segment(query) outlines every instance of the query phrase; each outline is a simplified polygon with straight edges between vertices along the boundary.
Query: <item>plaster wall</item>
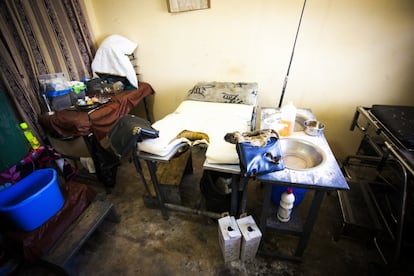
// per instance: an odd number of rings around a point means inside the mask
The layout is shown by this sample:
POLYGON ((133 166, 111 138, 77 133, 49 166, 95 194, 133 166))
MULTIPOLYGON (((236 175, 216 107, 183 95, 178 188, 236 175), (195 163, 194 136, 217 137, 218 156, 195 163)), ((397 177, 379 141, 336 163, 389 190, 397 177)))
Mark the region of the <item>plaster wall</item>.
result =
MULTIPOLYGON (((188 90, 198 81, 228 81, 259 82, 259 105, 264 106, 278 106, 291 54, 303 2, 299 0, 284 1, 280 0, 211 0, 211 9, 177 13, 168 13, 167 0, 85 0, 86 7, 98 45, 109 34, 120 34, 138 43, 137 51, 139 79, 150 83, 156 91, 154 110, 156 120, 173 111, 184 98, 188 90)), ((326 124, 326 136, 338 159, 354 152, 360 136, 348 130, 357 105, 389 104, 413 105, 414 67, 414 1, 408 0, 308 0, 306 6, 287 85, 284 103, 291 101, 297 106, 311 108, 317 117, 326 124)))

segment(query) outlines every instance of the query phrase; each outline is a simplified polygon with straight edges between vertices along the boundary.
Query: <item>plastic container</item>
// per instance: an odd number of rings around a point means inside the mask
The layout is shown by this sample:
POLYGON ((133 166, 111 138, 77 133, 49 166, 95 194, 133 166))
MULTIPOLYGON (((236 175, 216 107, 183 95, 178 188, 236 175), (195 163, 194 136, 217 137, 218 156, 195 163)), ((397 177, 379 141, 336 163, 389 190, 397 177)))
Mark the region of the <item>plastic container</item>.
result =
POLYGON ((28 127, 27 123, 23 122, 24 123, 20 123, 20 126, 23 131, 23 133, 30 145, 32 149, 38 149, 40 146, 40 144, 37 138, 33 133, 29 127, 28 127))
POLYGON ((49 74, 39 75, 38 79, 40 84, 40 88, 42 93, 58 91, 62 91, 65 90, 70 89, 70 85, 66 78, 64 72, 59 72, 61 73, 55 73, 49 74))
POLYGON ((293 102, 289 102, 289 103, 281 108, 281 114, 280 125, 281 125, 278 130, 279 135, 282 136, 289 136, 293 134, 296 117, 296 107, 291 103, 293 102))
POLYGON ((86 85, 82 82, 77 81, 73 81, 69 83, 72 89, 73 93, 72 95, 76 102, 77 99, 84 99, 86 95, 86 85))
POLYGON ((71 95, 72 91, 69 87, 68 89, 55 91, 50 91, 46 92, 46 95, 50 102, 51 107, 56 111, 62 110, 67 108, 71 106, 72 104, 72 97, 71 95))
POLYGON ((218 219, 218 225, 219 245, 222 251, 223 257, 225 262, 235 261, 239 259, 240 255, 241 243, 241 234, 234 216, 226 216, 218 219))
POLYGON ((290 188, 287 188, 287 191, 282 194, 277 214, 277 218, 282 222, 287 222, 290 220, 292 209, 294 205, 295 197, 292 188, 288 187, 290 188))
MULTIPOLYGON (((287 188, 286 186, 274 185, 273 184, 271 197, 272 201, 276 204, 279 204, 281 199, 281 195, 285 192, 286 192, 287 188)), ((303 200, 306 195, 307 191, 307 189, 306 188, 302 188, 292 187, 293 193, 295 197, 294 207, 299 206, 303 200)))
POLYGON ((254 220, 252 216, 247 216, 236 220, 239 229, 242 235, 241 247, 240 254, 240 260, 243 261, 250 260, 255 257, 259 247, 262 236, 261 232, 254 220))
POLYGON ((0 191, 0 214, 8 219, 20 229, 26 231, 31 231, 39 227, 59 211, 64 206, 64 200, 57 181, 57 172, 53 169, 41 169, 35 171, 10 187, 4 190, 0 191))
POLYGON ((276 131, 276 132, 280 132, 279 131, 282 126, 280 122, 281 118, 281 114, 280 112, 271 115, 265 118, 262 122, 261 129, 272 129, 276 131))
POLYGON ((72 104, 72 89, 64 74, 65 73, 55 73, 42 75, 38 77, 40 85, 41 92, 43 95, 45 94, 50 102, 52 109, 58 111, 70 107, 72 104))

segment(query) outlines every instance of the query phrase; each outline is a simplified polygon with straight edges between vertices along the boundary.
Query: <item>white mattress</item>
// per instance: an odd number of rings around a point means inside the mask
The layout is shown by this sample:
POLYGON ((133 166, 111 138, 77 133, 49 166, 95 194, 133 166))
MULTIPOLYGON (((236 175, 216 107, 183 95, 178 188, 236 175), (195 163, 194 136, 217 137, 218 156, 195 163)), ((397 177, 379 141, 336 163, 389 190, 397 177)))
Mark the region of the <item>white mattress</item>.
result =
MULTIPOLYGON (((209 163, 232 164, 238 164, 239 162, 237 153, 234 144, 227 143, 224 139, 225 133, 236 131, 242 132, 250 130, 251 120, 254 109, 253 105, 208 102, 184 100, 173 113, 169 114, 162 119, 154 123, 153 127, 159 131, 159 138, 153 139, 147 139, 138 144, 138 150, 161 156, 165 156, 177 147, 177 145, 183 142, 189 142, 186 138, 174 139, 181 131, 186 130, 206 133, 209 137, 208 148, 206 152, 206 158, 209 163)), ((206 143, 208 141, 197 141, 206 143)))

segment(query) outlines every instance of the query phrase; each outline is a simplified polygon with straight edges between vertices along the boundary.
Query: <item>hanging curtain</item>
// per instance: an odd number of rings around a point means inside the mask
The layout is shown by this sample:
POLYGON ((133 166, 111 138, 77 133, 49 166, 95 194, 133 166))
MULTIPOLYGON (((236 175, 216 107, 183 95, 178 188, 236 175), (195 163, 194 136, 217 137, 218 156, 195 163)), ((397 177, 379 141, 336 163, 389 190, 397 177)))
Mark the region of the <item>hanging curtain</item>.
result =
POLYGON ((91 64, 95 50, 92 37, 87 23, 82 0, 0 0, 0 7, 0 64, 0 84, 8 94, 13 101, 22 121, 26 121, 39 137, 44 137, 44 133, 38 122, 38 114, 45 112, 44 103, 39 92, 38 75, 63 72, 68 80, 80 80, 84 77, 91 77, 91 64))

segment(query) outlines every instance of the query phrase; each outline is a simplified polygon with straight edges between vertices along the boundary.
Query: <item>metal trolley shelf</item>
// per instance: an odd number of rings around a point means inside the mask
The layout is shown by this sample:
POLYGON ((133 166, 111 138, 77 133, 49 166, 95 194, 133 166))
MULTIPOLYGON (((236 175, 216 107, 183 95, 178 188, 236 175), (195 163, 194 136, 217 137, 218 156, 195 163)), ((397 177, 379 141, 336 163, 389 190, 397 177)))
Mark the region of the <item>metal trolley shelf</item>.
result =
POLYGON ((394 264, 399 261, 404 241, 404 232, 409 226, 406 222, 409 203, 409 196, 412 192, 414 165, 414 107, 402 106, 389 106, 375 105, 371 108, 359 106, 356 110, 350 130, 359 130, 363 135, 358 149, 355 155, 351 155, 346 158, 342 168, 351 187, 351 191, 347 192, 338 191, 343 217, 343 225, 341 234, 348 234, 348 230, 365 230, 365 234, 372 240, 385 264, 394 264))

